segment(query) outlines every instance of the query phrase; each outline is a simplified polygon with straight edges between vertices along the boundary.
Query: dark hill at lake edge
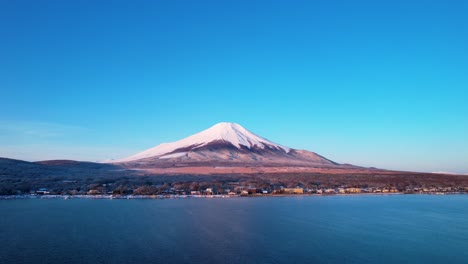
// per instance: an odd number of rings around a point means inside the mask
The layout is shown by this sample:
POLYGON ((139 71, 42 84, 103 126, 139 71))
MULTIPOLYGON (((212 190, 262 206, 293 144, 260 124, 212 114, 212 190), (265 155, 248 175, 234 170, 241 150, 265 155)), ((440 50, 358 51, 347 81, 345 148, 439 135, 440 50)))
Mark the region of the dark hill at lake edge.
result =
POLYGON ((307 191, 315 192, 319 190, 357 187, 368 190, 395 190, 399 192, 409 193, 424 189, 439 192, 464 192, 468 190, 468 176, 462 175, 392 171, 373 169, 346 170, 338 173, 334 171, 328 172, 319 168, 315 171, 278 171, 274 172, 253 170, 249 172, 227 172, 203 174, 191 173, 174 173, 170 174, 156 173, 146 170, 131 170, 115 164, 108 164, 62 160, 31 162, 4 158, 0 158, 0 195, 25 194, 34 193, 40 190, 45 190, 51 194, 182 194, 188 194, 193 191, 202 191, 209 189, 217 193, 223 193, 227 191, 234 191, 239 192, 245 189, 266 190, 269 194, 284 187, 300 187, 307 191))

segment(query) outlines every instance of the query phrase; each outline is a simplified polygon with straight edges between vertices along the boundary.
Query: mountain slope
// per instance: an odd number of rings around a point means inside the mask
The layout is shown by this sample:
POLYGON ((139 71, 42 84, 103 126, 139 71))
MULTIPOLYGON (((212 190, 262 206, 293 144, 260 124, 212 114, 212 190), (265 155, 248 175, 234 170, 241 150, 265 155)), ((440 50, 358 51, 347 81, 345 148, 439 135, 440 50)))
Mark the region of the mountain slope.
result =
POLYGON ((113 161, 116 162, 125 162, 137 160, 145 158, 154 157, 170 158, 175 156, 168 155, 166 157, 163 155, 178 152, 178 150, 193 150, 200 149, 207 146, 213 142, 224 142, 232 145, 239 149, 242 147, 263 149, 266 147, 289 152, 289 148, 281 146, 254 134, 237 124, 233 123, 218 123, 210 128, 181 140, 170 143, 164 143, 129 157, 113 161))
POLYGON ((312 166, 316 167, 331 166, 340 166, 340 165, 315 153, 303 150, 298 150, 283 146, 261 137, 234 123, 219 123, 206 130, 175 142, 169 143, 164 143, 126 158, 110 161, 113 163, 130 167, 160 168, 175 167, 206 166, 252 166, 256 167, 275 166, 312 166))
POLYGON ((120 167, 113 164, 104 164, 89 162, 84 162, 68 160, 57 160, 33 162, 4 158, 0 157, 0 178, 5 177, 27 177, 31 178, 62 177, 70 177, 86 175, 91 175, 95 176, 100 175, 115 174, 117 170, 121 170, 120 167))

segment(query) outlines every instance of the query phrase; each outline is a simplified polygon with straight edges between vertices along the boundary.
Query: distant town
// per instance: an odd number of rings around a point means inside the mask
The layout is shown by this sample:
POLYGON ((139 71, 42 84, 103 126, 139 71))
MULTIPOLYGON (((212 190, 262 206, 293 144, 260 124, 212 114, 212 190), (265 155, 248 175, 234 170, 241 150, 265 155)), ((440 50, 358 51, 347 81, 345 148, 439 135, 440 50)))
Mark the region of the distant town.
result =
POLYGON ((367 171, 356 173, 274 173, 262 173, 200 174, 172 174, 154 175, 141 170, 120 170, 111 165, 92 163, 63 162, 58 165, 34 163, 0 158, 0 197, 48 197, 52 196, 83 197, 129 198, 200 197, 251 197, 293 195, 341 195, 364 194, 445 194, 468 193, 468 175, 383 171, 367 171))
MULTIPOLYGON (((254 186, 247 186, 241 185, 237 182, 231 182, 226 184, 230 188, 220 187, 202 187, 197 184, 190 184, 187 186, 175 184, 172 186, 166 184, 162 185, 146 185, 138 187, 134 189, 128 189, 120 187, 110 191, 112 184, 93 184, 86 190, 75 190, 58 191, 54 189, 44 188, 40 188, 36 190, 30 190, 29 193, 16 192, 15 194, 11 193, 2 193, 0 199, 23 198, 83 198, 106 199, 150 199, 201 197, 216 198, 239 197, 285 196, 316 195, 342 195, 365 194, 433 194, 437 195, 450 194, 468 194, 468 187, 408 187, 403 189, 394 187, 353 187, 341 186, 334 188, 322 187, 309 188, 301 186, 294 187, 272 186, 265 188, 258 188, 254 186)), ((75 181, 63 181, 63 183, 78 183, 75 181)))

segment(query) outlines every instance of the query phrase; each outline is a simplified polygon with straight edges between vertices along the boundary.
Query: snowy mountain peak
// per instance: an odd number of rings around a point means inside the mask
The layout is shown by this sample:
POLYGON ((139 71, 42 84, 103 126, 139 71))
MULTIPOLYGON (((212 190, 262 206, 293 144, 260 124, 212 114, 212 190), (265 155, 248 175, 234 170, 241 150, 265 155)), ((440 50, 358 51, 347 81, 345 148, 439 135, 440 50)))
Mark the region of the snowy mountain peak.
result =
MULTIPOLYGON (((123 159, 112 161, 115 162, 127 162, 152 157, 158 157, 163 158, 174 157, 180 154, 175 152, 180 149, 185 149, 189 148, 194 149, 208 145, 209 143, 222 141, 223 142, 231 144, 239 149, 243 147, 251 148, 256 147, 262 149, 266 147, 283 151, 287 154, 291 149, 277 144, 254 134, 237 123, 221 122, 203 131, 178 141, 170 143, 164 143, 147 150, 123 159)), ((185 154, 182 151, 180 155, 185 154)))
POLYGON ((274 147, 278 149, 282 149, 286 152, 288 152, 289 148, 279 145, 261 137, 254 134, 246 129, 240 125, 235 123, 222 122, 215 125, 208 129, 197 134, 191 137, 203 140, 204 142, 208 143, 213 141, 220 140, 230 143, 238 148, 241 148, 241 145, 250 148, 256 146, 260 148, 264 148, 266 146, 274 147))

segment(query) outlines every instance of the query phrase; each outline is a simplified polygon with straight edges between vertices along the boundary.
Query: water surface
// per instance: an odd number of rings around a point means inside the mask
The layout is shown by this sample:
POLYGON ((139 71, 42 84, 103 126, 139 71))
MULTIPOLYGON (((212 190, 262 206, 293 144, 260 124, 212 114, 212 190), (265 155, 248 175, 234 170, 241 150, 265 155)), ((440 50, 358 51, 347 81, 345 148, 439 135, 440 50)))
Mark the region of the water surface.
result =
POLYGON ((234 263, 448 263, 468 263, 468 195, 454 195, 440 196, 418 195, 368 196, 353 196, 253 198, 207 199, 202 198, 155 200, 89 200, 85 199, 4 200, 0 201, 0 263, 234 263))

